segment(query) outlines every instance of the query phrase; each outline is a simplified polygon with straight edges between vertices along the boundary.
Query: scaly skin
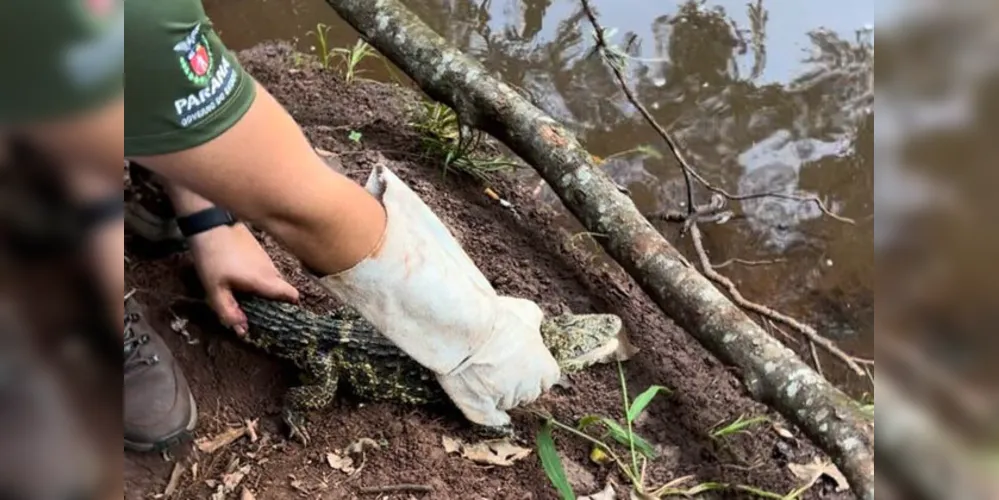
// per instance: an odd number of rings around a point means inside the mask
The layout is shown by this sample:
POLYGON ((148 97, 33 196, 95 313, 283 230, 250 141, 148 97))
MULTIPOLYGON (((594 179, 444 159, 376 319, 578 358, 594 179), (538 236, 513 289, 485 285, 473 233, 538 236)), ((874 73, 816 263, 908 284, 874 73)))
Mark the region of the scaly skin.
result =
MULTIPOLYGON (((343 308, 329 315, 317 315, 294 305, 249 296, 240 298, 240 305, 247 317, 250 329, 244 340, 270 354, 292 362, 300 371, 303 385, 291 388, 285 396, 284 419, 291 429, 291 436, 307 444, 308 438, 303 415, 305 411, 323 409, 331 403, 339 386, 344 385, 357 397, 374 401, 388 401, 414 405, 450 402, 447 395, 437 383, 435 375, 403 352, 351 308, 343 308)), ((616 348, 622 324, 617 316, 606 314, 564 315, 546 319, 541 326, 542 339, 565 373, 577 372, 599 361, 616 348)), ((491 436, 509 436, 513 431, 509 428, 491 428, 477 426, 481 434, 491 436)))

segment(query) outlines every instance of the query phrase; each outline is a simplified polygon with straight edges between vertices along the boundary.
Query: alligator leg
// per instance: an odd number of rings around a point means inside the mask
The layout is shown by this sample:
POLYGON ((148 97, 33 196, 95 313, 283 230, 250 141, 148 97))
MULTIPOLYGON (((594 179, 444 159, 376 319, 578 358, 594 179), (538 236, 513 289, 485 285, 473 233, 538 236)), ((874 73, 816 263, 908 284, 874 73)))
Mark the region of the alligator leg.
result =
POLYGON ((300 377, 303 385, 290 388, 285 395, 283 414, 283 420, 290 429, 289 438, 298 440, 304 445, 308 445, 309 435, 305 427, 306 422, 305 412, 312 410, 321 410, 328 406, 334 399, 338 381, 338 375, 331 359, 325 357, 310 362, 304 367, 300 377))

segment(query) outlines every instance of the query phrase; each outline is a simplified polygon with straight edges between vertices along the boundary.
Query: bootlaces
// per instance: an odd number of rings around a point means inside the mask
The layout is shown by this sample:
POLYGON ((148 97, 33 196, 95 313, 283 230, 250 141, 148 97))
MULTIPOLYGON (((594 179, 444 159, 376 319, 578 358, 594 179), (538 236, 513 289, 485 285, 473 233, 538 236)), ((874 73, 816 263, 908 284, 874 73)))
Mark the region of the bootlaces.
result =
POLYGON ((155 354, 149 354, 141 347, 150 341, 149 335, 136 335, 133 325, 139 321, 142 317, 137 313, 125 314, 124 356, 125 356, 124 370, 126 373, 138 367, 152 365, 159 362, 159 357, 155 354))

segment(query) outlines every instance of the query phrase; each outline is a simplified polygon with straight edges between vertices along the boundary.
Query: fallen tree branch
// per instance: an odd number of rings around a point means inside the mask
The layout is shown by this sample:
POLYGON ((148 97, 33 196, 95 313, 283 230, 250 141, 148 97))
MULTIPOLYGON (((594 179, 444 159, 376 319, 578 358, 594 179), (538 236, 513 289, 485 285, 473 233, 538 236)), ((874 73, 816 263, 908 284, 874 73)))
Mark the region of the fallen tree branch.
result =
POLYGON ((330 6, 384 56, 411 77, 430 97, 453 108, 463 123, 491 134, 537 170, 572 214, 578 218, 588 232, 607 235, 597 241, 629 273, 660 308, 723 362, 736 366, 752 397, 772 407, 797 425, 836 462, 849 480, 856 496, 865 499, 874 499, 874 427, 853 400, 814 371, 793 352, 763 330, 684 258, 639 211, 630 198, 626 197, 566 128, 531 103, 510 86, 492 77, 482 65, 450 45, 397 0, 326 0, 330 6))

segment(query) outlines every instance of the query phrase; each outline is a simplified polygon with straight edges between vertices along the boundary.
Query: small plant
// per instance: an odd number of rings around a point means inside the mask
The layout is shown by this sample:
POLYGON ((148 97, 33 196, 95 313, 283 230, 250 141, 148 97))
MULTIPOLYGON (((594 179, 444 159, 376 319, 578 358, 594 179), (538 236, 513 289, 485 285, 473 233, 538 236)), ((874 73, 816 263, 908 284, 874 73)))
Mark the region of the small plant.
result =
POLYGON ((353 130, 348 134, 348 139, 352 142, 356 143, 360 143, 362 138, 362 133, 358 131, 354 130, 353 130))
POLYGON ((381 57, 375 49, 362 39, 358 39, 352 48, 337 48, 333 49, 333 56, 341 60, 341 63, 344 69, 344 78, 346 83, 350 83, 363 71, 357 67, 365 58, 370 57, 380 58, 381 57))
POLYGON ((542 415, 546 421, 538 435, 537 444, 539 457, 546 474, 564 500, 572 500, 576 498, 566 478, 565 472, 552 437, 552 430, 556 428, 582 438, 594 445, 594 450, 616 464, 639 492, 643 492, 645 460, 656 457, 655 451, 650 443, 634 432, 634 422, 644 411, 660 392, 670 392, 667 388, 653 385, 633 400, 629 399, 623 368, 619 361, 618 368, 622 392, 624 424, 610 418, 597 415, 584 416, 577 426, 573 427, 562 423, 548 415, 542 415), (615 441, 628 449, 629 454, 627 462, 613 450, 607 439, 615 441), (606 431, 598 437, 586 432, 593 427, 601 427, 606 431), (644 466, 639 466, 640 460, 644 466))
POLYGON ((736 420, 726 425, 719 424, 713 427, 709 435, 713 439, 719 439, 737 434, 744 433, 748 434, 748 428, 758 424, 768 422, 769 418, 765 416, 760 416, 748 419, 746 419, 744 415, 740 415, 736 420))
POLYGON ((505 160, 502 156, 483 157, 478 151, 482 138, 481 132, 470 130, 462 126, 456 113, 446 105, 428 101, 423 104, 423 112, 419 120, 411 124, 421 134, 425 152, 429 155, 443 160, 445 174, 452 169, 462 172, 483 181, 488 180, 493 173, 515 167, 516 163, 505 160))
POLYGON ((316 45, 312 47, 312 50, 318 50, 321 66, 324 70, 328 70, 330 68, 332 57, 331 51, 329 50, 328 33, 330 26, 323 23, 317 23, 315 31, 310 30, 305 34, 312 35, 316 40, 316 45))

